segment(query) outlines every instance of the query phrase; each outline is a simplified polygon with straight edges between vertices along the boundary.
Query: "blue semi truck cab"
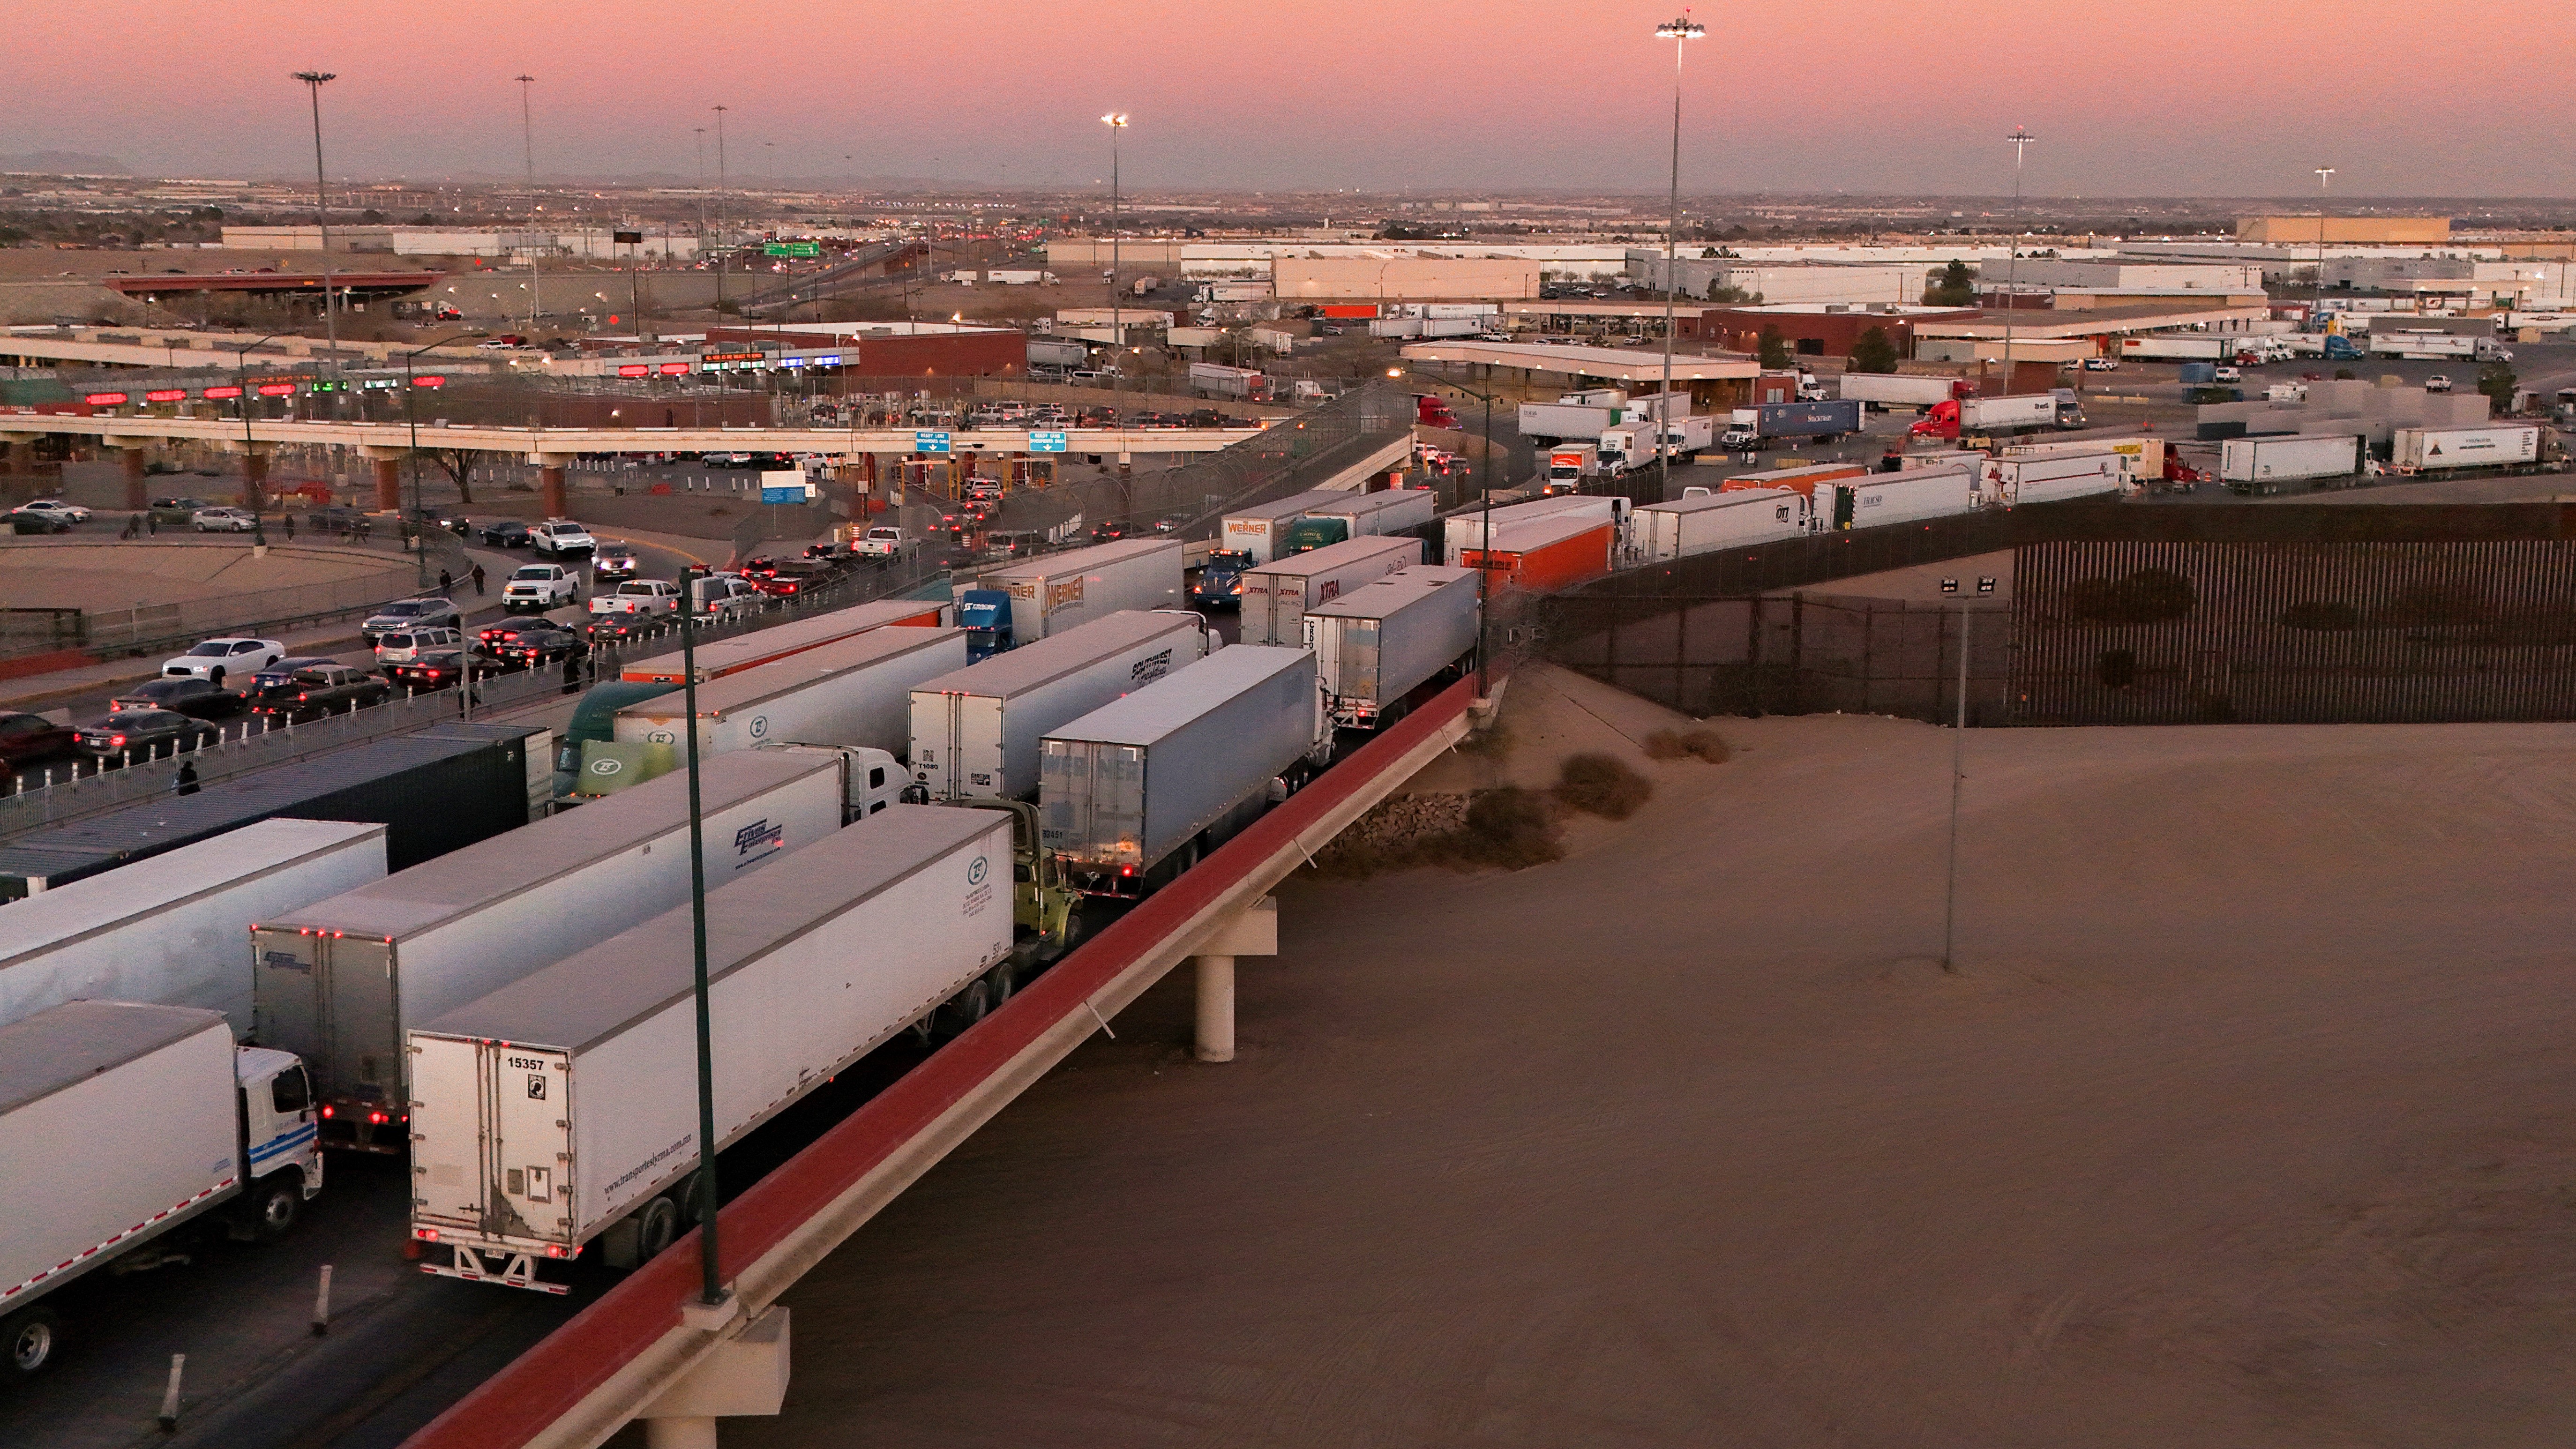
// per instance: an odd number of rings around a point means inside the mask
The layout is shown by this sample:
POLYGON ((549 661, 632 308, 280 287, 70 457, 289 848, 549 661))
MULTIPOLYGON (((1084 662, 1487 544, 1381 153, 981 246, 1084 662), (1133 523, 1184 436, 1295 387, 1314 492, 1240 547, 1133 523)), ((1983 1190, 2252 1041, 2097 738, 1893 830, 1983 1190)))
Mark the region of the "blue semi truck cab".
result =
POLYGON ((1011 600, 1009 594, 1001 590, 968 589, 959 596, 957 607, 958 624, 967 631, 969 663, 976 662, 1013 648, 1011 600))

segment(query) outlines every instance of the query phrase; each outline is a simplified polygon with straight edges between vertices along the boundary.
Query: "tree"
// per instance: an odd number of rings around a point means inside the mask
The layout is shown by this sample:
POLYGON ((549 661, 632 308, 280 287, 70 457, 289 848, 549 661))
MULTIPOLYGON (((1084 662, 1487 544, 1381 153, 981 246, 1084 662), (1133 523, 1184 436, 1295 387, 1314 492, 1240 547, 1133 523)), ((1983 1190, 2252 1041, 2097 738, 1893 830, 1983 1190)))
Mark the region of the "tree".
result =
POLYGON ((1759 302, 1760 295, 1743 288, 1712 279, 1707 294, 1707 301, 1724 305, 1740 305, 1759 302))
POLYGON ((1926 305, 1964 306, 1973 304, 1976 298, 1975 276, 1964 262, 1954 258, 1926 288, 1923 299, 1926 305))
POLYGON ((2499 361, 2490 363, 2481 369, 2476 385, 2477 390, 2490 398, 2495 414, 2502 415, 2513 411, 2518 384, 2518 376, 2509 364, 2499 361))
POLYGON ((1767 371, 1787 370, 1792 364, 1793 358, 1789 345, 1777 325, 1773 324, 1763 327, 1758 339, 1758 364, 1767 371))
POLYGON ((1872 326, 1863 331, 1855 341, 1850 357, 1849 371, 1862 373, 1887 374, 1896 372, 1899 354, 1883 328, 1872 326))
POLYGON ((474 450, 460 449, 424 449, 428 457, 447 473, 458 489, 461 505, 469 507, 475 504, 471 494, 471 472, 478 454, 474 450))

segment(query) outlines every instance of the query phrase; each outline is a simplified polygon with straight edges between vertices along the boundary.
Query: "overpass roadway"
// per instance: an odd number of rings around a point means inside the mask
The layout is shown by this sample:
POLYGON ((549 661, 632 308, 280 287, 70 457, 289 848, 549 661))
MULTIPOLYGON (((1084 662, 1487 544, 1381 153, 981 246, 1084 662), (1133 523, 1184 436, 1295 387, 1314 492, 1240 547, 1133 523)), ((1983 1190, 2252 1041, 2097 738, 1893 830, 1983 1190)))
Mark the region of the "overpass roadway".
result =
POLYGON ((776 1413, 788 1379, 791 1335, 778 1301, 790 1286, 936 1163, 1177 965, 1197 957, 1199 1057, 1215 1062, 1232 1058, 1234 955, 1275 951, 1275 915, 1263 898, 1326 843, 1468 733, 1475 686, 1472 678, 1456 684, 1344 760, 1080 947, 719 1211, 725 1302, 698 1304, 698 1235, 694 1229, 412 1436, 406 1449, 594 1449, 638 1417, 652 1446, 715 1446, 719 1417, 776 1413))
MULTIPOLYGON (((546 514, 564 514, 563 468, 585 454, 748 451, 847 455, 924 453, 925 434, 913 429, 789 428, 714 428, 609 429, 450 425, 413 428, 405 423, 92 415, 0 412, 0 442, 25 443, 47 434, 86 437, 129 453, 129 507, 140 508, 141 452, 164 440, 207 441, 246 455, 246 474, 256 486, 265 473, 264 454, 282 443, 354 448, 378 465, 380 495, 399 460, 410 455, 415 435, 425 447, 511 454, 540 467, 546 514)), ((1089 429, 1064 432, 1064 447, 1044 453, 1114 455, 1123 465, 1136 453, 1211 453, 1258 435, 1258 427, 1202 429, 1089 429)), ((943 434, 949 456, 1037 453, 1030 431, 959 430, 943 434)))

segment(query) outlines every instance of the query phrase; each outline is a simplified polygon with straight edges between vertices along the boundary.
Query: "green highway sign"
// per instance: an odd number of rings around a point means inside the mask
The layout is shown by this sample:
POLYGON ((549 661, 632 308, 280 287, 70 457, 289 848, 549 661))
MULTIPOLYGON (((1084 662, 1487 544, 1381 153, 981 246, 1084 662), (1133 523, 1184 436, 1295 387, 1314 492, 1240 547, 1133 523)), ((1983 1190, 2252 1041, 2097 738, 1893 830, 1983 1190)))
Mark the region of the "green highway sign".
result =
POLYGON ((810 259, 819 258, 820 246, 818 242, 808 241, 770 242, 764 246, 764 254, 771 257, 798 259, 810 259))

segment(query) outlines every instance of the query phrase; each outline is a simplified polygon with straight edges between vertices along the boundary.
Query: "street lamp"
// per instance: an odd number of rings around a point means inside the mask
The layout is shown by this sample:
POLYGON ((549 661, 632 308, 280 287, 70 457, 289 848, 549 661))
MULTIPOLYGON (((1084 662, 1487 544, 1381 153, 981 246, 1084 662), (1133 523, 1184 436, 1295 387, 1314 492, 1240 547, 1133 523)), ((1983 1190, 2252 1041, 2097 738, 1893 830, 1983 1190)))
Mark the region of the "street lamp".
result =
POLYGON ((1676 252, 1678 224, 1678 165, 1681 131, 1683 58, 1687 41, 1705 37, 1705 27, 1690 19, 1687 9, 1682 17, 1657 26, 1655 37, 1675 42, 1675 74, 1666 261, 1665 314, 1662 385, 1665 396, 1659 403, 1656 419, 1659 499, 1671 497, 1669 430, 1675 333, 1675 295, 1678 282, 1676 252))
POLYGON ((2320 334, 2320 355, 2323 351, 2322 295, 2324 288, 2323 257, 2326 246, 2327 216, 2327 196, 2331 176, 2336 173, 2334 167, 2313 168, 2321 183, 2318 245, 2315 280, 2315 293, 2309 327, 2320 334))
POLYGON ((2016 130, 2005 138, 2015 148, 2014 197, 2015 230, 2008 251, 2007 287, 2004 308, 2006 313, 2003 355, 2004 378, 2003 383, 2004 395, 2011 395, 2014 386, 2013 329, 2017 280, 2018 242, 2021 229, 2021 205, 2023 162, 2026 148, 2038 139, 2018 124, 2016 130))
POLYGON ((512 78, 522 86, 523 157, 527 187, 533 192, 533 168, 532 125, 529 87, 536 79, 531 75, 523 73, 512 78))
MULTIPOLYGON (((1119 135, 1130 123, 1126 113, 1112 112, 1101 117, 1101 121, 1110 128, 1112 152, 1112 210, 1111 223, 1113 254, 1110 282, 1112 307, 1113 355, 1124 347, 1120 308, 1120 249, 1121 235, 1119 225, 1119 135)), ((1113 377, 1113 395, 1123 391, 1123 367, 1113 377)))
POLYGON ((273 333, 237 349, 237 373, 238 403, 244 427, 244 444, 245 502, 256 515, 263 502, 258 486, 250 480, 255 458, 251 421, 248 409, 251 392, 247 380, 246 360, 248 352, 284 333, 273 333))
POLYGON ((724 114, 729 108, 721 103, 710 107, 716 113, 716 131, 718 142, 719 180, 717 199, 717 237, 720 267, 716 310, 722 314, 729 268, 730 250, 723 245, 723 232, 726 224, 725 197, 727 182, 724 123, 724 114))
MULTIPOLYGON (((409 432, 409 453, 415 525, 423 511, 419 459, 416 395, 417 385, 414 379, 414 359, 420 354, 470 334, 461 332, 434 340, 404 354, 406 415, 409 432)), ((418 534, 416 546, 418 588, 426 592, 427 586, 425 531, 418 534)), ((471 683, 470 679, 465 684, 470 695, 471 683)))
POLYGON ((324 306, 328 347, 336 368, 336 319, 333 307, 333 267, 330 256, 327 200, 322 138, 318 104, 319 91, 322 85, 336 79, 335 73, 309 70, 292 73, 293 78, 307 85, 311 104, 317 181, 317 219, 324 262, 324 306))

